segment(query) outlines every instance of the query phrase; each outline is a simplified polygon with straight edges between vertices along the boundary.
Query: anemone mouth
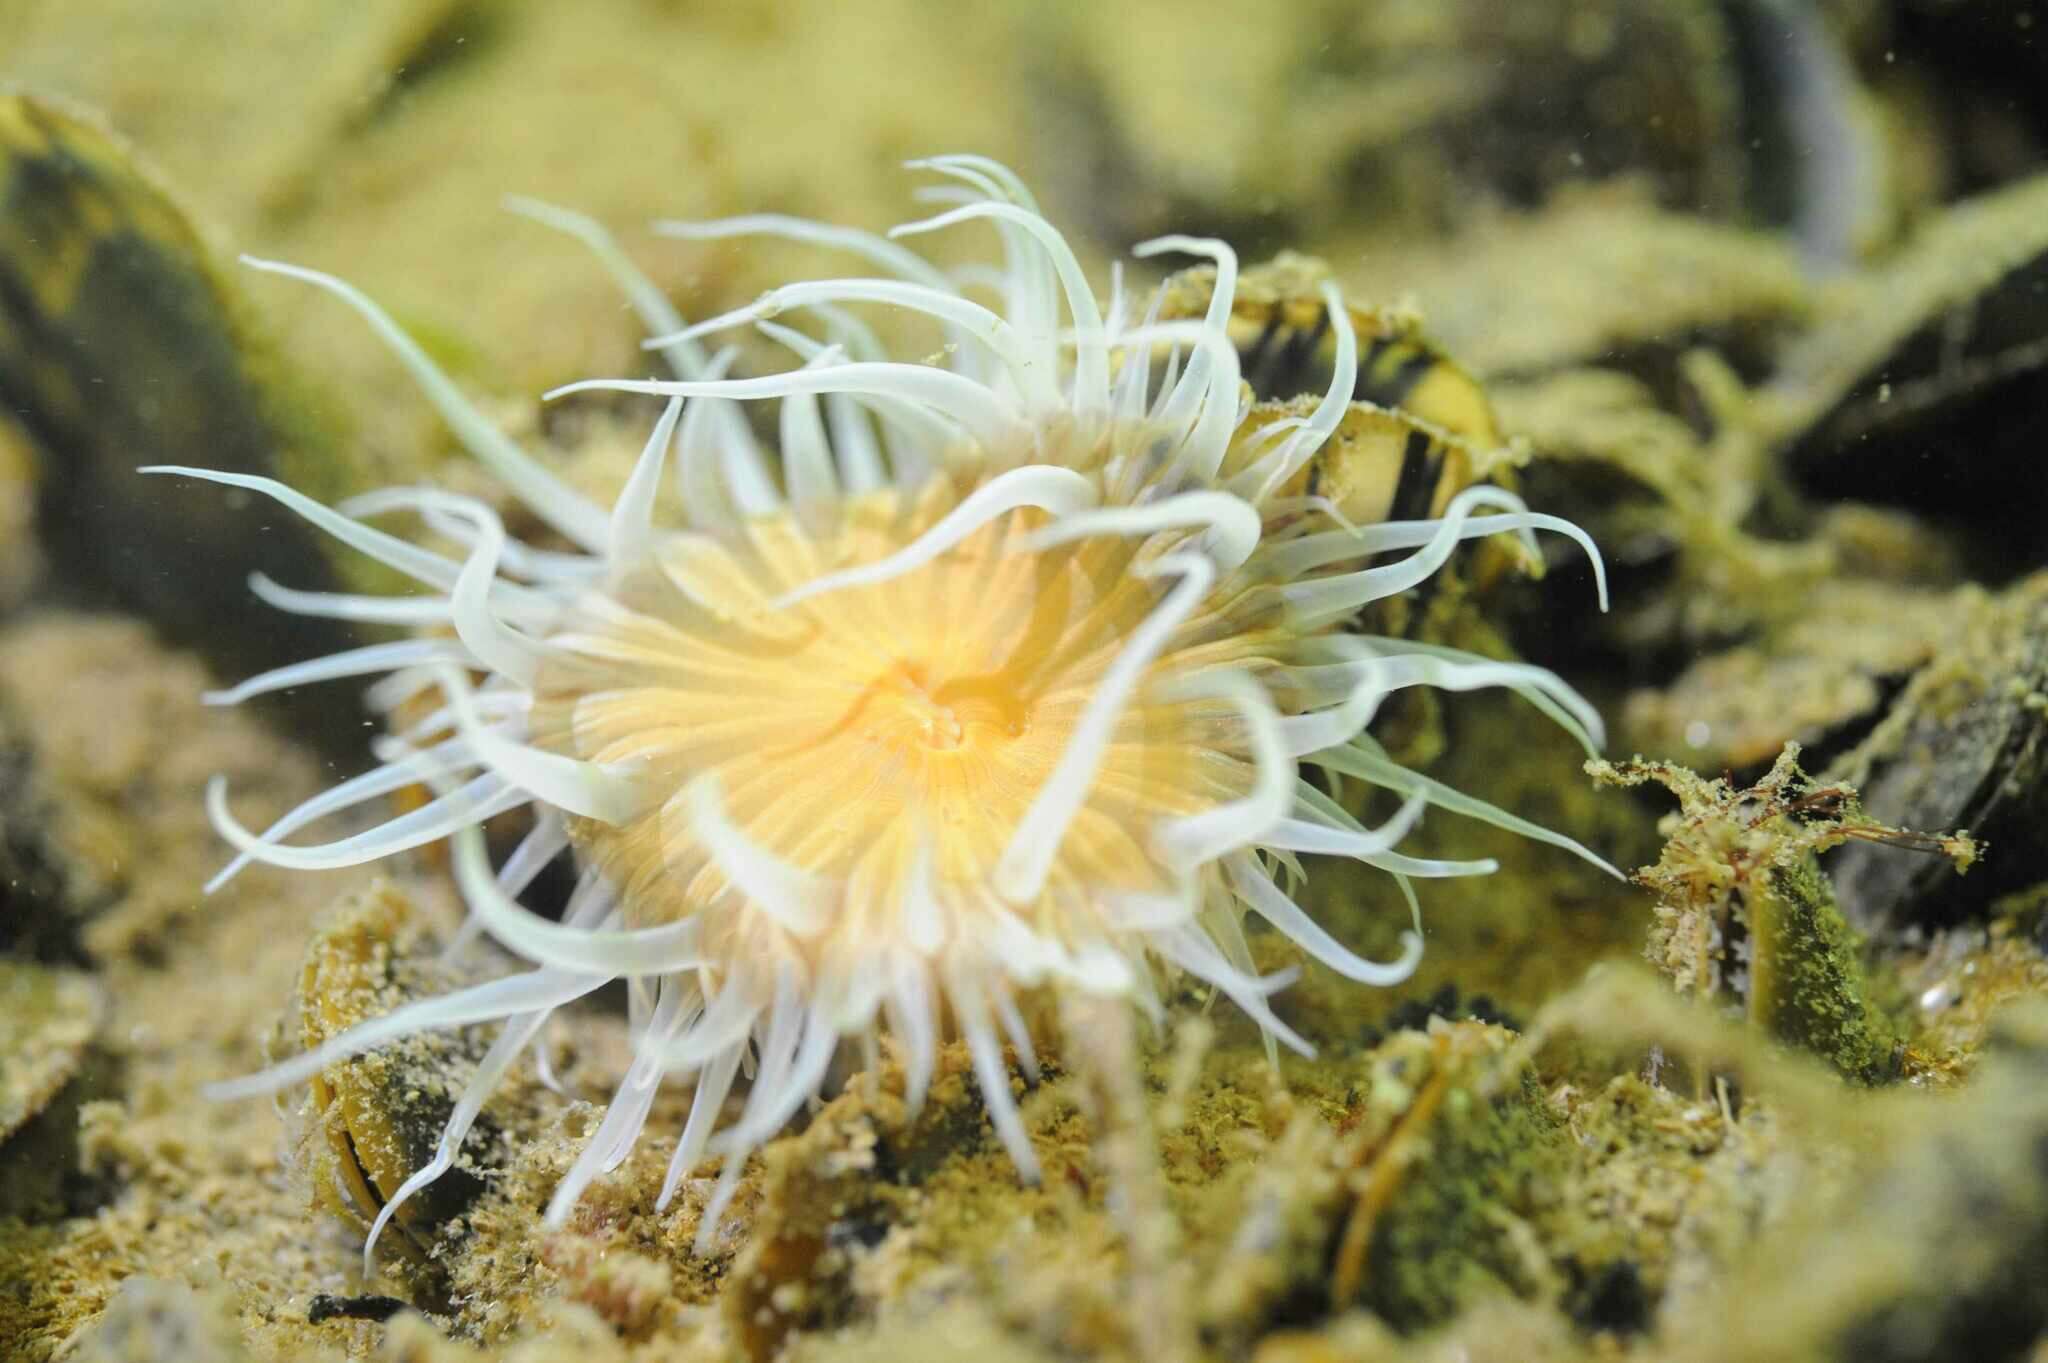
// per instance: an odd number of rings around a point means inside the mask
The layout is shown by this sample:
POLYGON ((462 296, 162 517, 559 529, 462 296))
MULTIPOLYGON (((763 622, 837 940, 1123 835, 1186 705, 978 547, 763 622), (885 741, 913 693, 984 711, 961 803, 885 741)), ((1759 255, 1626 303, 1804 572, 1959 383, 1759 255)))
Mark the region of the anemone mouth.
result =
POLYGON ((1259 632, 1221 627, 1214 591, 1189 610, 1132 684, 1091 772, 1060 773, 1087 710, 1132 635, 1157 612, 1173 584, 1132 570, 1163 552, 1152 540, 1096 536, 1043 546, 1050 515, 1025 507, 986 522, 943 552, 898 575, 779 605, 792 590, 844 565, 878 563, 916 544, 979 487, 940 474, 909 496, 888 489, 848 501, 830 529, 806 532, 790 514, 750 518, 736 539, 673 536, 594 614, 556 636, 535 687, 534 742, 597 764, 635 763, 643 780, 669 797, 623 825, 580 820, 573 833, 583 853, 620 887, 635 923, 667 922, 748 911, 686 791, 709 776, 733 832, 813 884, 824 904, 822 952, 905 939, 914 905, 938 916, 917 934, 932 947, 967 934, 990 912, 1014 912, 1068 944, 1098 935, 1101 893, 1186 895, 1186 877, 1157 851, 1160 830, 1244 798, 1259 781, 1245 726, 1228 700, 1187 690, 1205 673, 1258 665, 1269 643, 1259 632), (1064 780, 1075 807, 1036 896, 1002 904, 997 872, 1035 800, 1064 780))

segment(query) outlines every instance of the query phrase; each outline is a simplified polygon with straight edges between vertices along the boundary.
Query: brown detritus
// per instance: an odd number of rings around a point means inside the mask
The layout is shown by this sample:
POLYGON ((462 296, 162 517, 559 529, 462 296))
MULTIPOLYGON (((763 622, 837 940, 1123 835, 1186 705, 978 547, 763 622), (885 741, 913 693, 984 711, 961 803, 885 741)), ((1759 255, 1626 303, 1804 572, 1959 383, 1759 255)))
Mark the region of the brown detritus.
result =
MULTIPOLYGON (((933 1178, 961 1179, 963 1151, 975 1151, 973 1176, 995 1182, 989 1192, 1015 1184, 1014 1174, 997 1173, 1002 1157, 977 1152, 992 1142, 963 1044, 943 1046, 925 1107, 913 1118, 904 1101, 904 1073, 893 1058, 877 1072, 853 1076, 842 1094, 819 1111, 801 1134, 769 1144, 761 1152, 754 1199, 742 1194, 729 1217, 744 1217, 745 1237, 724 1278, 719 1303, 727 1329, 748 1358, 767 1363, 793 1333, 826 1330, 847 1324, 873 1305, 871 1294, 903 1268, 887 1263, 892 1239, 926 1207, 933 1178)), ((1063 1151, 1046 1160, 1045 1181, 1054 1187, 1074 1175, 1074 1157, 1063 1151)), ((1033 1126, 1037 1103, 1025 1103, 1026 1121, 1033 1126)), ((907 1253, 911 1246, 897 1243, 894 1253, 907 1253)), ((977 1213, 960 1209, 969 1224, 977 1213)))
POLYGON ((790 1331, 826 1327, 846 1321, 851 1311, 850 1274, 864 1243, 881 1235, 896 1218, 895 1199, 875 1186, 882 1123, 901 1130, 905 1123, 900 1097, 884 1088, 871 1095, 849 1095, 825 1110, 800 1137, 771 1145, 763 1152, 759 1204, 747 1219, 752 1230, 727 1273, 720 1300, 730 1331, 748 1358, 763 1363, 775 1356, 790 1331))
POLYGON ((1865 815, 1852 788, 1816 784, 1797 767, 1798 746, 1789 744, 1766 775, 1750 788, 1736 789, 1726 779, 1708 780, 1668 762, 1587 763, 1596 781, 1626 787, 1655 781, 1678 797, 1681 808, 1662 825, 1668 840, 1658 864, 1637 871, 1636 882, 1657 895, 1656 920, 1644 952, 1685 996, 1739 1000, 1751 1021, 1781 1039, 1819 1054, 1845 1075, 1873 1084, 1897 1076, 1901 1056, 1894 1025, 1870 994, 1856 940, 1815 860, 1816 854, 1854 840, 1944 856, 1966 873, 1981 849, 1966 833, 1931 835, 1896 828, 1865 815))
POLYGON ((76 1079, 31 1123, 48 1131, 17 1168, 47 1182, 38 1199, 61 1214, 34 1226, 0 1211, 0 1337, 24 1360, 44 1360, 102 1314, 122 1279, 141 1276, 223 1288, 241 1334, 260 1358, 280 1356, 276 1339, 303 1328, 302 1311, 274 1309, 293 1295, 327 1287, 300 1275, 327 1247, 300 1189, 278 1172, 279 1128, 267 1106, 236 1112, 198 1100, 202 1083, 259 1066, 254 1044, 286 998, 308 921, 350 877, 281 877, 260 869, 202 901, 198 886, 222 858, 204 819, 202 794, 209 771, 230 770, 240 806, 259 820, 313 793, 315 762, 242 715, 204 708, 197 697, 209 679, 190 657, 166 650, 137 622, 40 610, 11 618, 0 632, 0 699, 19 764, 0 777, 9 850, 39 849, 33 866, 18 859, 0 875, 1 916, 16 954, 89 961, 106 1017, 76 1079))
MULTIPOLYGON (((1346 1124, 1354 1120, 1351 1108, 1335 1118, 1313 1110, 1297 1110, 1278 1132, 1254 1142, 1241 1138, 1222 1147, 1229 1162, 1219 1172, 1211 1220, 1221 1219, 1225 1233, 1202 1259, 1199 1285, 1193 1296, 1198 1322, 1208 1339, 1248 1345, 1268 1322, 1324 1313, 1329 1307, 1330 1245, 1349 1200, 1346 1124)), ((1360 1096, 1349 1088, 1338 1098, 1360 1096)))
POLYGON ((1042 1348, 995 1319, 985 1307, 957 1295, 893 1310, 871 1328, 795 1338, 781 1358, 787 1363, 960 1363, 1054 1363, 1067 1356, 1042 1348))
POLYGON ((35 506, 37 490, 37 469, 33 446, 27 432, 13 419, 0 412, 0 613, 11 611, 24 601, 41 575, 44 562, 35 537, 35 506))
POLYGON ((1319 1332, 1277 1331, 1260 1342, 1251 1363, 1475 1363, 1580 1363, 1603 1354, 1551 1306, 1507 1297, 1483 1297, 1448 1326, 1419 1336, 1396 1332, 1370 1312, 1359 1310, 1340 1316, 1319 1332))

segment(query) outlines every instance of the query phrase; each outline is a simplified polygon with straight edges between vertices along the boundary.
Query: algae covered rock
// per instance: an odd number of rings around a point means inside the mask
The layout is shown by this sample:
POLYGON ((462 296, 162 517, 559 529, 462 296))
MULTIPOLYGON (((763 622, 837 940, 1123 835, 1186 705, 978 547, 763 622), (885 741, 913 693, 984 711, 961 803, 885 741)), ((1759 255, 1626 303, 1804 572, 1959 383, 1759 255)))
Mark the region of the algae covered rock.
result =
POLYGON ((1867 1083, 1885 1082, 1900 1073, 1900 1040, 1868 984, 1858 941, 1817 861, 1817 854, 1850 842, 1936 854, 1966 872, 1980 852, 1968 834, 1930 835, 1895 828, 1865 814, 1853 789, 1816 783, 1799 771, 1797 745, 1786 747, 1765 777, 1746 789, 1662 762, 1588 763, 1596 779, 1624 787, 1656 781, 1678 797, 1681 808, 1662 825, 1669 838, 1657 865, 1639 870, 1636 881, 1657 895, 1656 920, 1644 952, 1683 996, 1739 1001, 1751 1022, 1780 1039, 1819 1055, 1845 1076, 1867 1083))
POLYGON ((1397 1034, 1373 1056, 1364 1114, 1369 1132, 1352 1185, 1355 1198, 1344 1220, 1332 1272, 1332 1304, 1361 1301, 1400 1330, 1442 1322, 1474 1298, 1492 1292, 1536 1293, 1543 1281, 1518 1242, 1517 1229, 1540 1218, 1556 1194, 1567 1157, 1565 1127, 1532 1078, 1494 1085, 1490 1063, 1508 1047, 1511 1034, 1482 1023, 1462 1023, 1397 1034))

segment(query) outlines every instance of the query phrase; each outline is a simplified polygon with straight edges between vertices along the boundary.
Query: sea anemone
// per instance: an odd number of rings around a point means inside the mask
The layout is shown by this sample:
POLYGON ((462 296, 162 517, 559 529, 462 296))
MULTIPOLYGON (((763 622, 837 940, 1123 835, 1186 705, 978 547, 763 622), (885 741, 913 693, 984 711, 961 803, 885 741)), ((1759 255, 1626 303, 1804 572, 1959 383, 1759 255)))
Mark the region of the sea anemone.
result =
POLYGON ((1335 341, 1334 376, 1320 402, 1252 406, 1228 332, 1238 262, 1222 241, 1169 236, 1135 250, 1208 260, 1214 281, 1206 317, 1137 316, 1119 275, 1103 310, 1072 251, 1010 172, 978 157, 915 163, 955 182, 930 194, 953 207, 884 237, 765 215, 668 229, 695 238, 767 233, 858 256, 880 276, 789 284, 734 313, 689 328, 593 221, 521 200, 514 209, 583 238, 624 286, 675 378, 572 383, 669 399, 613 507, 596 506, 501 434, 371 300, 332 276, 251 260, 334 293, 370 321, 469 449, 558 542, 525 546, 480 499, 426 487, 378 490, 331 509, 269 478, 185 468, 154 468, 262 493, 429 591, 399 598, 294 591, 257 578, 255 593, 285 611, 407 627, 414 635, 279 669, 211 697, 223 703, 320 680, 385 673, 368 697, 388 717, 435 707, 376 742, 379 766, 308 801, 259 834, 238 823, 219 780, 207 792, 213 822, 247 862, 310 870, 357 865, 448 838, 469 924, 536 968, 408 1005, 216 1094, 277 1091, 357 1053, 427 1029, 504 1024, 448 1122, 436 1157, 393 1194, 370 1233, 451 1164, 483 1102, 556 1008, 626 978, 633 1059, 601 1122, 556 1190, 546 1216, 559 1225, 591 1182, 632 1151, 665 1077, 696 1085, 658 1206, 709 1156, 725 1160, 699 1226, 715 1227, 747 1157, 820 1092, 842 1043, 858 1043, 872 1067, 886 1029, 915 1109, 947 1035, 965 1042, 992 1127, 1025 1179, 1038 1164, 1011 1092, 1003 1039, 1034 1074, 1026 991, 1078 991, 1161 1014, 1161 981, 1181 971, 1235 1001, 1273 1042, 1310 1049, 1267 1004, 1292 973, 1259 976, 1242 928, 1247 910, 1343 977, 1385 986, 1409 975, 1422 949, 1418 916, 1397 960, 1369 961, 1343 946, 1293 902, 1300 853, 1349 857, 1388 872, 1414 913, 1410 880, 1491 872, 1493 862, 1428 860, 1394 850, 1429 804, 1585 852, 1572 842, 1395 764, 1366 732, 1381 699, 1397 688, 1508 686, 1597 746, 1598 716, 1546 671, 1355 632, 1360 610, 1424 581, 1471 537, 1579 530, 1490 485, 1465 487, 1436 518, 1351 526, 1302 487, 1352 402, 1358 347, 1338 289, 1321 286, 1335 341), (1001 267, 945 274, 894 240, 967 223, 994 227, 1001 267), (752 323, 802 360, 787 372, 738 379, 698 338, 752 323), (943 335, 937 362, 888 360, 851 304, 921 314, 943 335), (319 847, 284 841, 303 826, 421 784, 433 799, 319 847), (1303 775, 1303 763, 1400 793, 1400 812, 1369 828, 1303 775), (559 922, 518 902, 543 866, 569 855, 578 879, 559 922), (483 821, 530 809, 532 830, 500 866, 489 864, 483 821), (413 514, 453 557, 369 524, 394 512, 413 514), (739 404, 779 399, 779 438, 765 450, 739 404), (825 332, 822 342, 771 320, 801 309, 825 332), (750 1078, 737 1117, 719 1126, 743 1070, 750 1078))

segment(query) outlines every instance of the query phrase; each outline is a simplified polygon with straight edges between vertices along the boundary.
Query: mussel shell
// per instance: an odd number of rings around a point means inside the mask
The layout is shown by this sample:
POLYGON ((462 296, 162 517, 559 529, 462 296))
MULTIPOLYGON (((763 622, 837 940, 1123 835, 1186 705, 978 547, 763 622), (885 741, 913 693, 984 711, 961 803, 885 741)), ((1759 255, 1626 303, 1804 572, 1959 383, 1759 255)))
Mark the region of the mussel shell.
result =
MULTIPOLYGON (((303 461, 326 437, 285 397, 282 370, 255 340, 202 235, 124 144, 90 118, 30 95, 0 95, 0 399, 38 456, 37 524, 53 569, 70 587, 147 618, 172 640, 196 648, 227 673, 248 672, 345 648, 352 636, 336 622, 276 613, 255 629, 220 625, 248 613, 246 578, 258 569, 295 587, 320 588, 332 578, 311 531, 290 515, 266 513, 219 487, 135 473, 140 464, 182 464, 249 473, 271 473, 285 453, 303 461)), ((352 708, 320 702, 293 712, 314 731, 359 736, 352 708)))
POLYGON ((1981 573, 1999 577, 2040 562, 2048 546, 2048 480, 2041 476, 2040 453, 2048 437, 2048 176, 2040 176, 1949 210, 1895 259, 1855 283, 1854 303, 1794 347, 1768 392, 1789 429, 1787 463, 1813 496, 1905 505, 1964 529, 1981 573))
MULTIPOLYGON (((305 1135, 316 1200, 330 1210, 366 1225, 407 1178, 434 1158, 446 1120, 489 1040, 483 1028, 414 1037, 330 1066, 311 1083, 312 1125, 305 1135)), ((301 974, 297 1003, 297 1043, 313 1049, 353 1026, 415 999, 449 989, 451 972, 439 963, 407 897, 389 884, 379 883, 343 901, 309 946, 301 974)), ((500 1141, 500 1129, 487 1111, 470 1131, 458 1163, 404 1204, 393 1219, 393 1244, 421 1253, 439 1228, 465 1211, 486 1188, 489 1157, 500 1141)))
POLYGON ((2035 576, 1987 607, 1961 648, 1929 665, 1907 686, 1875 733, 1827 774, 1859 786, 1867 812, 1886 823, 1928 833, 1966 829, 1986 847, 1981 866, 1959 879, 1942 858, 1909 855, 1882 845, 1854 842, 1831 855, 1829 866, 1844 911, 1864 930, 1951 922, 1967 916, 2001 893, 2048 878, 2048 861, 2039 832, 2048 818, 2048 592, 2048 576, 2035 576))

